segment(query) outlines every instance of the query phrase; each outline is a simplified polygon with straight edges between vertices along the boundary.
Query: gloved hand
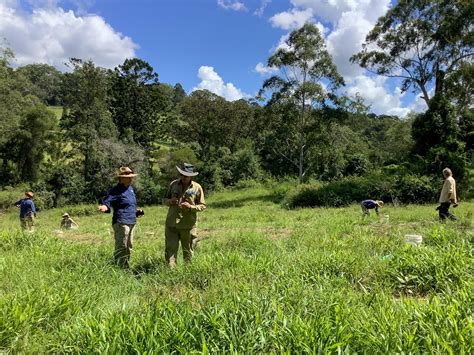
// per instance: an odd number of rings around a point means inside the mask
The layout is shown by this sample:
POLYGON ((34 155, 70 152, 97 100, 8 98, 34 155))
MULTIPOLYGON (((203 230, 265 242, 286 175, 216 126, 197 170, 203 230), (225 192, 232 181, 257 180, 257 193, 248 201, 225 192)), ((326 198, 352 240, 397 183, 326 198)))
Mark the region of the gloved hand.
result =
POLYGON ((136 212, 136 217, 140 217, 144 215, 144 213, 143 209, 137 209, 136 212))

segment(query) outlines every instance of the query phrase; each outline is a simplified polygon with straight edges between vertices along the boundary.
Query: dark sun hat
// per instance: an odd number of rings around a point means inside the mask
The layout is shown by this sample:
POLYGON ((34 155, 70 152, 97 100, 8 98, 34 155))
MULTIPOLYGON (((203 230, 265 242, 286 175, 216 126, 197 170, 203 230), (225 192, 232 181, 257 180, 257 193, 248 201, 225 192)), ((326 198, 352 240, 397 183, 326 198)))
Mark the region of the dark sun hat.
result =
POLYGON ((179 167, 180 166, 176 166, 177 169, 180 174, 185 176, 194 177, 192 176, 196 176, 200 173, 194 171, 194 167, 192 164, 186 163, 184 163, 179 167))
POLYGON ((139 174, 135 174, 129 167, 120 167, 117 174, 117 177, 134 177, 138 175, 139 174))

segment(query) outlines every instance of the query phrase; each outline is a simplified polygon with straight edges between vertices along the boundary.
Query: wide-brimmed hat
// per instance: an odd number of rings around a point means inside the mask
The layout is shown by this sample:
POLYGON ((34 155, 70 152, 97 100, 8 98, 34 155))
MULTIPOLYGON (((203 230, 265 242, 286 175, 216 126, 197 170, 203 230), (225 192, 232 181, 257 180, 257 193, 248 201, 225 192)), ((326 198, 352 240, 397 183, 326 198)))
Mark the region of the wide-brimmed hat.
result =
POLYGON ((176 166, 177 169, 180 174, 185 176, 194 177, 192 176, 196 176, 200 173, 194 171, 194 167, 192 164, 186 163, 184 163, 179 167, 180 166, 176 166))
POLYGON ((134 177, 138 175, 139 174, 135 174, 129 167, 120 167, 117 174, 117 177, 134 177))
POLYGON ((34 193, 30 191, 26 192, 25 193, 26 196, 31 198, 34 197, 34 193))
POLYGON ((61 216, 64 217, 69 217, 69 214, 67 213, 65 213, 61 216))
POLYGON ((382 208, 383 206, 384 208, 384 202, 380 200, 376 200, 375 202, 378 206, 382 208))

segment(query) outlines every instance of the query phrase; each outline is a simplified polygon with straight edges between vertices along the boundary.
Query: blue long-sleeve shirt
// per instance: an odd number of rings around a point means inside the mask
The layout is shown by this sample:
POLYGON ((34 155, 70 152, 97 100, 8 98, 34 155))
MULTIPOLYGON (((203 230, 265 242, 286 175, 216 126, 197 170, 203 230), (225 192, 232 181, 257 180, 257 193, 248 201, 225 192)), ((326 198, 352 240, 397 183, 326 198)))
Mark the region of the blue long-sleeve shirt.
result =
POLYGON ((378 210, 378 206, 379 207, 375 201, 373 200, 365 200, 360 203, 366 208, 369 209, 374 209, 378 210))
POLYGON ((36 209, 34 203, 31 199, 27 198, 25 198, 20 200, 15 203, 16 206, 20 206, 20 218, 24 218, 31 214, 36 214, 36 209))
POLYGON ((136 216, 137 204, 136 200, 135 193, 132 186, 130 184, 128 187, 122 184, 117 184, 108 192, 107 196, 104 201, 104 205, 113 210, 112 224, 118 223, 123 224, 136 224, 136 216))

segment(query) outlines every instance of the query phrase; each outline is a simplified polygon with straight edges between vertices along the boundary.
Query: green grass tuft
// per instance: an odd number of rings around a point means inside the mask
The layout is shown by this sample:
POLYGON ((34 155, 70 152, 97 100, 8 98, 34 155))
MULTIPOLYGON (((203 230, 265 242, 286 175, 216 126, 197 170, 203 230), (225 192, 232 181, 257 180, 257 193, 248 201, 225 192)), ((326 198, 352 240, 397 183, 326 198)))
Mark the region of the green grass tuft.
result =
POLYGON ((342 208, 322 208, 287 210, 275 201, 273 188, 254 185, 212 194, 208 199, 209 210, 200 215, 199 230, 202 238, 192 263, 169 270, 164 263, 164 220, 167 208, 161 206, 149 207, 138 223, 130 270, 124 271, 111 266, 113 243, 109 215, 96 214, 94 206, 72 206, 65 209, 40 211, 34 234, 19 231, 18 210, 7 211, 0 218, 0 352, 53 353, 71 352, 84 353, 198 352, 209 353, 344 352, 389 353, 473 353, 474 330, 472 310, 474 285, 472 202, 464 202, 453 212, 460 218, 457 223, 438 224, 434 205, 395 207, 385 206, 380 219, 374 214, 363 220, 358 204, 342 208), (58 232, 61 214, 67 210, 80 225, 78 230, 58 232), (405 244, 405 234, 421 234, 424 242, 418 247, 405 244))

